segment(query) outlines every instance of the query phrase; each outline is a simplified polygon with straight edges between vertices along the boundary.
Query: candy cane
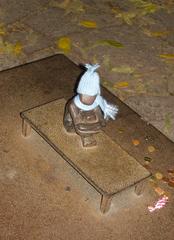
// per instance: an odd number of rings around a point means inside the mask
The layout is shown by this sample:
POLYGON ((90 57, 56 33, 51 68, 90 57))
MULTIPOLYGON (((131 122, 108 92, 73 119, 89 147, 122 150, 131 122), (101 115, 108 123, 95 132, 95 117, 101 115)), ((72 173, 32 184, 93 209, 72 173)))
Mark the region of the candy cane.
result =
POLYGON ((162 198, 157 201, 154 207, 150 206, 148 206, 148 210, 151 212, 155 211, 156 209, 160 209, 164 207, 168 201, 168 197, 164 195, 162 198))

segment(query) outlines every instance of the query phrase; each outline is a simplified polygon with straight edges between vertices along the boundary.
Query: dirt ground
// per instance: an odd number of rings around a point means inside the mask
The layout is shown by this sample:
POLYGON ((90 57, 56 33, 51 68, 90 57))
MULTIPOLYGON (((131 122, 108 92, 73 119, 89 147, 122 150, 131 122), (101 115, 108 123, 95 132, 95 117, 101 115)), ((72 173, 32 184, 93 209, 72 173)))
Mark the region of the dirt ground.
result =
MULTIPOLYGON (((18 65, 58 53, 63 53, 77 64, 89 62, 101 64, 100 72, 102 83, 106 87, 142 116, 142 118, 151 123, 174 142, 174 61, 174 27, 174 4, 172 0, 152 1, 133 0, 121 1, 39 0, 24 0, 18 1, 0 0, 0 70, 4 70, 18 65)), ((58 87, 55 82, 48 82, 38 69, 39 79, 43 76, 44 81, 38 80, 29 69, 28 74, 19 79, 14 75, 4 71, 0 73, 0 215, 0 240, 27 239, 103 239, 138 240, 145 239, 160 240, 167 239, 172 240, 174 235, 174 201, 173 188, 160 179, 159 173, 156 178, 154 170, 158 169, 158 162, 152 163, 151 169, 154 174, 143 196, 137 198, 131 189, 113 200, 110 212, 104 216, 99 211, 100 196, 80 177, 34 132, 26 141, 21 135, 21 121, 19 112, 34 106, 57 98, 58 87), (153 213, 148 212, 147 206, 152 205, 159 199, 162 189, 169 199, 166 207, 153 213)), ((59 78, 76 78, 79 74, 79 69, 71 65, 64 57, 59 64, 59 78)), ((165 174, 172 166, 167 162, 164 170, 165 174)), ((171 173, 170 178, 174 177, 171 173)))

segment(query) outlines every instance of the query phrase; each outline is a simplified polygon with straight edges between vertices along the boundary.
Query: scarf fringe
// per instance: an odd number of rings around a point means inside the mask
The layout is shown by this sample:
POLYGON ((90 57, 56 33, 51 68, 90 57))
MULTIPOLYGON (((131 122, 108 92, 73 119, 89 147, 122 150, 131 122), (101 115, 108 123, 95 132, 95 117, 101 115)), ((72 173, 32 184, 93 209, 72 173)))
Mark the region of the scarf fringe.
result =
POLYGON ((115 105, 109 103, 108 104, 106 100, 104 100, 104 107, 103 112, 104 114, 104 118, 107 119, 111 118, 111 119, 115 120, 116 116, 118 112, 118 107, 115 105))

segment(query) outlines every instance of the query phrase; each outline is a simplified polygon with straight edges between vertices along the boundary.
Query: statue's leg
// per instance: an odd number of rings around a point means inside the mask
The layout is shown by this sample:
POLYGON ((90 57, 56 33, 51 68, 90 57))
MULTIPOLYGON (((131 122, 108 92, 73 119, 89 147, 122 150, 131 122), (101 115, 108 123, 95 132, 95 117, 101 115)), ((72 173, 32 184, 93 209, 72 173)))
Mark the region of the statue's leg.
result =
POLYGON ((101 200, 100 209, 103 214, 108 212, 110 208, 111 203, 113 196, 114 195, 104 195, 106 194, 102 195, 101 200))
POLYGON ((25 137, 29 137, 31 132, 31 127, 29 123, 24 119, 22 119, 22 135, 25 137))
POLYGON ((88 135, 84 135, 82 136, 81 134, 81 139, 83 147, 92 147, 97 145, 97 143, 95 139, 92 134, 88 135))
POLYGON ((67 132, 74 132, 75 131, 74 128, 73 121, 71 116, 68 110, 68 107, 66 107, 64 117, 64 121, 63 119, 64 126, 67 132))

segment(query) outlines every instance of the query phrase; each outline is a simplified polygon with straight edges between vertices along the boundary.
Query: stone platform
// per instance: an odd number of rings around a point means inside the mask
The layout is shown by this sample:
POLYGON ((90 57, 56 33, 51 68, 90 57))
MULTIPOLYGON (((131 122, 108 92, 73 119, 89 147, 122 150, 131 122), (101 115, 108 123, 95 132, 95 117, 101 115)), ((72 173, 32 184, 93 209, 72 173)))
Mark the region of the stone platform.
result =
POLYGON ((55 151, 59 154, 83 177, 101 194, 101 203, 100 208, 103 213, 108 212, 112 198, 112 197, 119 192, 129 187, 135 186, 135 191, 137 195, 142 194, 146 180, 151 174, 139 163, 115 142, 103 132, 99 133, 95 137, 97 141, 97 146, 92 148, 83 148, 79 136, 74 133, 67 133, 63 126, 63 117, 66 101, 63 97, 62 99, 56 100, 31 109, 21 113, 21 116, 23 120, 23 126, 22 130, 24 136, 29 136, 31 128, 38 132, 55 151))

